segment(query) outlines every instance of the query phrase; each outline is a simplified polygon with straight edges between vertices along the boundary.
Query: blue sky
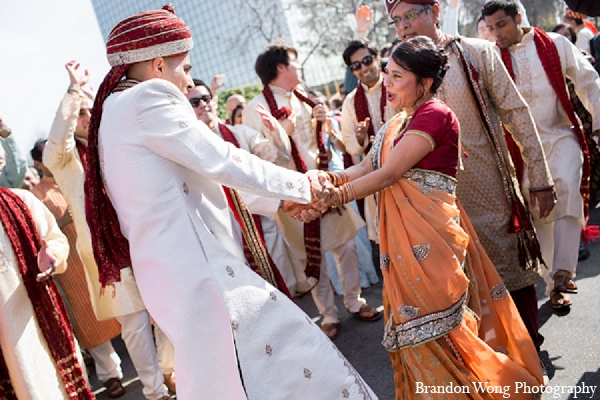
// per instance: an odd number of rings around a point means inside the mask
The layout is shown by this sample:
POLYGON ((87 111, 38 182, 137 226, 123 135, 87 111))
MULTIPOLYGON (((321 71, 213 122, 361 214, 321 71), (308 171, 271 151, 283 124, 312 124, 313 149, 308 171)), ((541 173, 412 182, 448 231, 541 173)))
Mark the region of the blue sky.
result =
POLYGON ((57 1, 25 0, 20 1, 0 0, 0 8, 2 12, 0 20, 0 55, 2 62, 0 69, 0 114, 6 123, 12 130, 23 152, 27 153, 37 139, 48 134, 57 108, 69 84, 69 79, 65 67, 66 62, 72 59, 79 61, 83 68, 87 68, 91 75, 90 81, 93 87, 97 88, 109 69, 105 55, 104 44, 90 0, 61 0, 57 1))

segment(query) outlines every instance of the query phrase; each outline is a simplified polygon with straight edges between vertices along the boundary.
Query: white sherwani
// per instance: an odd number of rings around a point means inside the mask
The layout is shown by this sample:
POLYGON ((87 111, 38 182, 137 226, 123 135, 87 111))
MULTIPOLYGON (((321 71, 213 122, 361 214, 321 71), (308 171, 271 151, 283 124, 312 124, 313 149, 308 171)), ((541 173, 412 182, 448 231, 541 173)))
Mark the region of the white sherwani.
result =
MULTIPOLYGON (((528 104, 537 128, 555 186, 559 200, 550 216, 545 221, 550 221, 569 216, 577 218, 582 226, 584 224, 583 205, 579 188, 581 179, 583 156, 571 123, 547 77, 537 52, 534 40, 533 30, 527 30, 521 42, 509 48, 513 65, 516 86, 528 104)), ((593 130, 600 129, 600 84, 598 74, 577 48, 561 35, 553 33, 549 33, 557 48, 561 61, 562 73, 574 82, 576 92, 586 108, 593 116, 593 130)), ((524 187, 529 188, 529 180, 525 178, 524 187)), ((534 220, 539 216, 539 212, 533 212, 534 220)), ((528 197, 528 190, 524 190, 524 194, 528 197)))
MULTIPOLYGON (((13 249, 4 227, 0 223, 0 344, 9 372, 11 381, 17 396, 21 400, 56 399, 68 399, 63 382, 42 332, 39 327, 36 316, 23 281, 13 249)), ((55 273, 65 272, 69 248, 68 241, 59 228, 52 214, 34 195, 26 190, 14 190, 30 209, 41 239, 46 239, 50 250, 59 260, 55 273)))
MULTIPOLYGON (((296 278, 294 274, 285 238, 274 218, 279 208, 280 199, 254 195, 241 191, 240 193, 247 207, 251 213, 260 215, 263 237, 268 251, 283 278, 290 293, 294 295, 296 291, 296 278)), ((261 132, 243 125, 226 126, 236 138, 241 148, 262 159, 277 164, 287 159, 290 151, 290 143, 284 130, 280 129, 269 130, 265 128, 261 132)), ((217 135, 222 138, 219 125, 213 129, 217 135)))
MULTIPOLYGON (((583 155, 570 121, 549 81, 537 52, 533 31, 525 27, 525 33, 520 43, 508 48, 511 54, 516 86, 528 104, 539 134, 551 174, 554 181, 558 200, 552 213, 545 219, 539 219, 539 213, 537 209, 532 213, 540 242, 543 257, 550 271, 543 269, 543 276, 547 284, 547 294, 553 287, 553 276, 559 270, 566 270, 575 273, 578 252, 580 228, 585 225, 582 197, 580 191, 582 173, 583 155)), ((549 33, 558 51, 563 76, 569 77, 574 83, 576 93, 593 118, 592 130, 600 129, 600 80, 596 71, 579 50, 561 34, 549 33)), ((530 181, 525 177, 523 184, 525 197, 529 200, 530 181)))
MULTIPOLYGON (((356 138, 356 131, 359 122, 356 115, 355 104, 356 88, 349 93, 344 101, 342 108, 342 115, 341 128, 342 140, 348 153, 352 155, 363 155, 368 145, 368 140, 364 141, 363 145, 359 144, 356 138)), ((383 76, 380 76, 379 80, 374 86, 370 88, 360 82, 359 83, 363 88, 367 102, 372 125, 375 133, 377 133, 382 125, 382 122, 390 120, 396 113, 390 105, 386 102, 383 119, 382 119, 380 103, 382 94, 383 76)), ((365 198, 365 216, 370 240, 377 242, 379 241, 375 224, 375 217, 377 210, 374 194, 365 198)))
POLYGON ((86 221, 85 210, 84 187, 85 173, 76 145, 74 134, 82 99, 77 95, 68 93, 64 96, 56 115, 43 154, 43 163, 52 173, 70 207, 77 234, 77 251, 83 263, 92 304, 96 317, 100 321, 145 310, 145 307, 139 294, 131 268, 121 270, 121 282, 116 284, 114 294, 112 290, 108 291, 105 295, 101 295, 101 287, 99 280, 98 268, 94 259, 90 233, 86 221))
POLYGON ((243 251, 234 235, 234 226, 221 184, 257 195, 281 198, 305 203, 311 198, 308 179, 296 172, 279 168, 216 138, 206 125, 197 120, 188 101, 178 88, 165 80, 153 79, 121 92, 112 94, 105 102, 99 137, 100 153, 107 191, 116 209, 123 233, 129 240, 133 267, 141 294, 148 309, 175 347, 178 399, 312 399, 375 398, 362 380, 334 346, 301 310, 243 263, 243 251))

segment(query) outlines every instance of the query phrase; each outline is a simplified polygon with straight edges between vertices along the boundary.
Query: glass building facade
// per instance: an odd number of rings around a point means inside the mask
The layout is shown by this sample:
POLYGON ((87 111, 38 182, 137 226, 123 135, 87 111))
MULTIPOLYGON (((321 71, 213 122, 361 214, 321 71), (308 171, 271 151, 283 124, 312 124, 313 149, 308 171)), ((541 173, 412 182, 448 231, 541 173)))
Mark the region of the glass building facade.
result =
MULTIPOLYGON (((300 63, 308 56, 308 50, 297 44, 305 34, 299 23, 294 23, 294 16, 289 11, 284 12, 285 0, 191 0, 183 1, 171 0, 177 13, 190 27, 194 41, 194 47, 190 53, 192 64, 192 77, 204 80, 208 85, 214 75, 221 73, 226 74, 226 84, 223 88, 235 88, 261 82, 254 71, 254 63, 258 55, 268 43, 278 38, 298 48, 300 63)), ((94 10, 105 42, 115 24, 130 15, 141 11, 161 8, 167 0, 92 0, 94 10)), ((308 86, 316 86, 338 79, 343 79, 344 69, 342 57, 327 59, 312 54, 304 65, 304 78, 308 86)))

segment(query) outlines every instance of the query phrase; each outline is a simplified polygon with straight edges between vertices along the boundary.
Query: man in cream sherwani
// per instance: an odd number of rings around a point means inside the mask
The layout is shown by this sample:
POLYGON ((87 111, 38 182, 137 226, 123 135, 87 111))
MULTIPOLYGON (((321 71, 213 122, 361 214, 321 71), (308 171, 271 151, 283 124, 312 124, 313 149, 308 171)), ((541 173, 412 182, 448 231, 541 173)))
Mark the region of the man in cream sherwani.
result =
POLYGON ((304 175, 275 166, 221 140, 202 122, 197 120, 185 94, 192 82, 189 74, 191 67, 188 52, 193 46, 190 30, 169 5, 163 9, 136 14, 122 21, 112 30, 107 43, 108 60, 112 67, 99 90, 91 123, 86 182, 88 208, 94 211, 88 220, 95 243, 95 255, 99 259, 100 277, 106 284, 118 279, 118 268, 127 264, 126 259, 109 260, 105 256, 118 248, 128 247, 137 283, 147 308, 174 345, 178 398, 183 400, 204 399, 372 399, 376 397, 356 372, 314 323, 285 296, 248 268, 221 185, 259 195, 306 203, 312 199, 311 190, 324 197, 317 175, 310 179, 304 175), (116 217, 121 230, 104 230, 114 226, 116 217), (106 238, 105 233, 114 233, 113 239, 106 238), (104 187, 111 203, 103 196, 104 187))
MULTIPOLYGON (((536 125, 556 188, 557 202, 552 213, 545 218, 538 218, 539 212, 533 212, 535 226, 540 242, 543 257, 548 267, 542 269, 547 286, 546 294, 550 296, 551 305, 556 309, 571 305, 570 293, 577 293, 578 289, 573 280, 578 260, 579 241, 581 228, 585 227, 584 204, 580 191, 584 153, 572 126, 579 125, 571 106, 569 113, 563 104, 571 104, 566 91, 566 76, 573 81, 576 93, 593 117, 593 129, 595 136, 600 135, 600 79, 596 71, 579 50, 562 35, 522 27, 520 14, 514 1, 508 0, 486 2, 482 13, 487 24, 497 40, 498 49, 503 55, 503 60, 512 74, 517 88, 528 104, 536 125), (559 91, 553 84, 550 74, 555 74, 558 79, 559 91), (549 44, 542 50, 538 47, 545 42, 549 44)), ((531 182, 525 177, 523 185, 527 189, 531 182)), ((528 190, 523 190, 527 198, 528 190)))

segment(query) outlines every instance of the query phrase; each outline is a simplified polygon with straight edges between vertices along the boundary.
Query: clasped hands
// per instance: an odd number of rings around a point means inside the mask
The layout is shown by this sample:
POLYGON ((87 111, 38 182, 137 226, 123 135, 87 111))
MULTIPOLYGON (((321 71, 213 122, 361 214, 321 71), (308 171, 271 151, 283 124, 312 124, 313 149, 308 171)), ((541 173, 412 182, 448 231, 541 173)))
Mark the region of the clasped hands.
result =
POLYGON ((330 208, 334 203, 334 193, 337 189, 331 182, 327 173, 319 170, 310 170, 305 173, 308 178, 311 186, 312 198, 311 202, 307 204, 301 204, 285 200, 282 203, 282 210, 287 213, 292 217, 303 222, 310 222, 318 218, 330 208))

